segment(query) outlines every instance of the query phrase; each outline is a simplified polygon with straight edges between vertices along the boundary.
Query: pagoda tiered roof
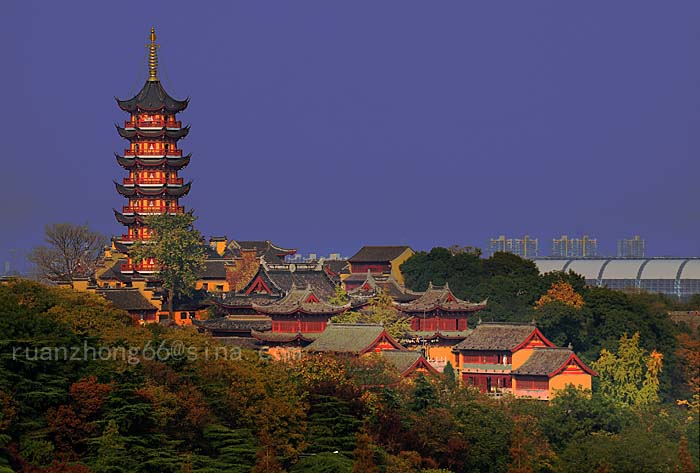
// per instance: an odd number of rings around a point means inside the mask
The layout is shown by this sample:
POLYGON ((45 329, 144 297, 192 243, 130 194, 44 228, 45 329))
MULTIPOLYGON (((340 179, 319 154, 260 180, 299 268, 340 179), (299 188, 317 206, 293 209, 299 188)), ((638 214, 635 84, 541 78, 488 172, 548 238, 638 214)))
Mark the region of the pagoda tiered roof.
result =
POLYGON ((283 298, 268 304, 252 304, 253 309, 261 313, 271 315, 289 315, 298 313, 332 315, 338 314, 350 308, 350 303, 342 306, 335 305, 325 302, 315 294, 310 284, 303 288, 298 288, 293 285, 283 298))
POLYGON ((170 157, 166 156, 148 157, 122 156, 116 153, 115 156, 119 165, 126 169, 132 168, 136 166, 153 167, 166 166, 175 169, 181 169, 188 165, 192 156, 191 153, 181 157, 170 157))
POLYGON ((475 303, 459 299, 452 293, 447 282, 442 286, 434 286, 431 281, 427 290, 418 298, 408 303, 398 304, 398 309, 405 313, 425 313, 438 310, 446 312, 469 312, 481 310, 486 307, 486 301, 475 303))
POLYGON ((180 112, 186 109, 190 99, 178 100, 168 95, 159 80, 148 80, 137 94, 130 99, 122 100, 115 98, 119 107, 123 110, 130 113, 142 112, 152 112, 163 111, 172 114, 180 112))
POLYGON ((159 130, 142 130, 137 128, 133 129, 128 129, 120 127, 116 125, 119 134, 122 138, 131 139, 138 137, 145 138, 168 138, 178 140, 187 136, 190 129, 189 125, 183 128, 175 129, 163 128, 159 130))
POLYGON ((355 274, 348 277, 344 280, 358 281, 363 280, 358 287, 348 291, 348 296, 357 304, 361 304, 371 298, 376 296, 381 292, 390 296, 394 301, 403 303, 412 301, 421 297, 422 293, 413 292, 404 287, 391 275, 373 275, 369 270, 365 275, 355 274))
POLYGON ((189 181, 187 184, 173 186, 165 184, 158 186, 142 186, 137 184, 128 186, 114 182, 117 190, 120 194, 126 197, 131 197, 136 195, 147 196, 151 196, 166 195, 172 197, 180 197, 186 195, 190 190, 193 181, 189 181))
POLYGON ((125 215, 119 212, 115 209, 113 209, 115 216, 116 220, 120 223, 124 225, 130 225, 135 223, 139 223, 143 224, 144 222, 143 218, 138 215, 125 215))

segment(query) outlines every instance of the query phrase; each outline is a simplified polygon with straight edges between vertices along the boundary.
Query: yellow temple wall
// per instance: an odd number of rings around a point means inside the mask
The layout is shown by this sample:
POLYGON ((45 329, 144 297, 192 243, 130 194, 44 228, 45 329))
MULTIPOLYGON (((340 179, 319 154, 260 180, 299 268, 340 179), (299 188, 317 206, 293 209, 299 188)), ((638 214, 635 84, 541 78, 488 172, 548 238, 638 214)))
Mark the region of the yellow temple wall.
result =
POLYGON ((393 260, 391 261, 392 275, 402 286, 405 280, 403 275, 400 270, 400 266, 414 254, 414 250, 407 248, 403 253, 393 260))
POLYGON ((215 280, 211 280, 200 280, 196 281, 195 285, 195 289, 199 290, 203 289, 205 283, 207 285, 207 292, 211 293, 218 292, 216 289, 217 286, 223 286, 222 292, 230 292, 230 285, 226 279, 215 280))
POLYGON ((523 349, 519 350, 512 354, 512 370, 516 369, 523 365, 531 355, 534 349, 523 349))
POLYGON ((549 381, 549 395, 550 399, 556 395, 556 391, 565 389, 569 384, 579 389, 586 389, 590 390, 592 386, 592 379, 591 375, 585 373, 577 374, 569 374, 563 373, 552 377, 549 381))

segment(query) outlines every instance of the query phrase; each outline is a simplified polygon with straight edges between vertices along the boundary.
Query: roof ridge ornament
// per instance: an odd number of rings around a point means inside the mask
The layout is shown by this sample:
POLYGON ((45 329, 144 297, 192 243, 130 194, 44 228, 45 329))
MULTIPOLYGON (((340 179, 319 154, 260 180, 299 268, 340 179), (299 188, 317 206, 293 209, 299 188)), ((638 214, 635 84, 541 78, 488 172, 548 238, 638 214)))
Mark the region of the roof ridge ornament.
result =
POLYGON ((149 57, 148 61, 149 75, 148 82, 154 82, 159 81, 157 74, 158 64, 157 49, 161 46, 155 42, 156 38, 155 27, 152 27, 150 34, 150 43, 145 46, 149 49, 149 57))

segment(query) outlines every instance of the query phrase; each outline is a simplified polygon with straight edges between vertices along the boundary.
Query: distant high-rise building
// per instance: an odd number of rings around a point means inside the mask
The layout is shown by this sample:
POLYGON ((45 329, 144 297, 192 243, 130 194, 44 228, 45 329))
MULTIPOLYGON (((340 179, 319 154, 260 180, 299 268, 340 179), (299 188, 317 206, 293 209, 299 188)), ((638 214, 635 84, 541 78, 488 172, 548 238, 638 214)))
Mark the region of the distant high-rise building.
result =
POLYGON ((552 240, 552 249, 551 256, 558 258, 580 258, 597 257, 597 239, 590 238, 587 234, 580 238, 570 238, 566 235, 562 235, 562 237, 558 239, 556 238, 552 240))
POLYGON ((627 239, 620 239, 617 243, 617 256, 621 258, 643 258, 646 256, 645 247, 645 240, 641 239, 639 235, 635 235, 633 238, 627 239))
POLYGON ((498 238, 489 240, 489 250, 491 255, 497 252, 506 252, 515 254, 523 258, 536 258, 538 255, 538 238, 531 238, 526 234, 523 238, 507 239, 504 235, 500 235, 498 238))

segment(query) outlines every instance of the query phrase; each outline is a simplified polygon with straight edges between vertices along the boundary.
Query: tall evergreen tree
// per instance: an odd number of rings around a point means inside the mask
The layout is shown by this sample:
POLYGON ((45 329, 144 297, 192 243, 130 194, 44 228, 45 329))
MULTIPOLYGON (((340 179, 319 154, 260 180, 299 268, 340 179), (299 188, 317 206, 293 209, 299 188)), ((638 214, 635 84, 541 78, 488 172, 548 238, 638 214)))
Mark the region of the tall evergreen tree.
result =
POLYGON ((195 216, 190 212, 183 214, 174 214, 154 215, 147 218, 146 222, 149 228, 153 231, 152 238, 144 242, 137 242, 130 251, 130 257, 135 261, 139 261, 149 258, 154 258, 160 266, 158 272, 159 278, 163 281, 163 285, 168 291, 168 309, 171 321, 173 317, 173 303, 175 296, 188 294, 194 286, 198 276, 203 269, 206 255, 200 232, 194 228, 195 216))

